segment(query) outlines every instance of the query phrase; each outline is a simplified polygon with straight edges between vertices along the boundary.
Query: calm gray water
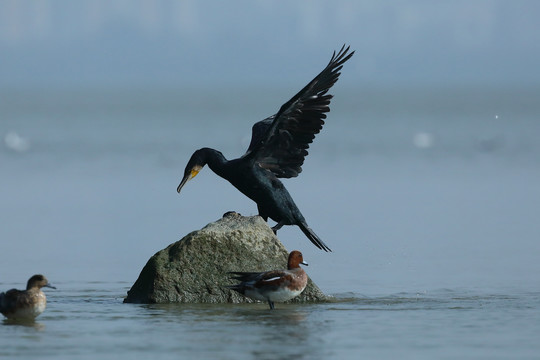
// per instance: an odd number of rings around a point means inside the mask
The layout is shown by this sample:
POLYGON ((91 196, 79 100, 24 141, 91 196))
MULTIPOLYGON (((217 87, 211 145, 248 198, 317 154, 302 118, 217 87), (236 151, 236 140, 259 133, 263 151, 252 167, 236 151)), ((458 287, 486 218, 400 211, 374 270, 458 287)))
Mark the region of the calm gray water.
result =
POLYGON ((42 359, 84 359, 107 358, 167 359, 180 358, 225 359, 316 359, 403 358, 407 359, 436 358, 537 359, 540 352, 540 345, 537 340, 540 329, 540 293, 516 293, 514 289, 500 289, 500 293, 445 289, 426 293, 402 293, 372 296, 351 293, 340 295, 335 303, 316 305, 279 305, 275 311, 269 311, 264 304, 236 305, 144 305, 122 304, 123 291, 130 285, 124 282, 92 283, 59 283, 60 290, 49 293, 49 307, 36 323, 29 325, 0 324, 1 338, 0 356, 11 359, 37 358, 42 359))
POLYGON ((337 296, 336 303, 312 305, 281 305, 272 313, 263 305, 122 305, 122 298, 152 254, 233 209, 247 216, 257 213, 255 205, 207 168, 178 195, 175 190, 191 152, 202 146, 216 147, 230 158, 241 155, 249 142, 251 124, 275 112, 294 90, 209 93, 201 92, 151 91, 9 92, 0 95, 0 242, 0 290, 23 286, 33 273, 44 273, 58 289, 48 291, 49 307, 32 326, 0 322, 0 358, 193 358, 360 358, 540 358, 540 314, 540 165, 540 98, 538 90, 459 89, 440 91, 369 91, 337 88, 328 123, 313 145, 300 176, 285 183, 311 226, 335 252, 328 254, 313 247, 296 228, 283 228, 278 235, 288 249, 301 249, 310 265, 307 272, 326 293, 337 296))

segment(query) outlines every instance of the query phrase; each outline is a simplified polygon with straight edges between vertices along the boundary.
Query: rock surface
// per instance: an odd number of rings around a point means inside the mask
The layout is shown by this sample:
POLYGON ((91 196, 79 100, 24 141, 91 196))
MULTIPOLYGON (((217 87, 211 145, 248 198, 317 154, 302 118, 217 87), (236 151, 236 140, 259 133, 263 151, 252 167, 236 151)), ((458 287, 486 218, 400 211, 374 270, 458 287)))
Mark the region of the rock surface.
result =
MULTIPOLYGON (((181 240, 170 245, 150 258, 123 302, 132 303, 169 303, 173 302, 188 303, 237 303, 253 301, 225 287, 236 282, 229 278, 229 271, 264 271, 286 268, 288 252, 263 219, 259 216, 245 217, 233 212, 224 214, 223 218, 187 235, 181 240)), ((304 292, 289 302, 319 302, 329 300, 310 279, 304 292)))

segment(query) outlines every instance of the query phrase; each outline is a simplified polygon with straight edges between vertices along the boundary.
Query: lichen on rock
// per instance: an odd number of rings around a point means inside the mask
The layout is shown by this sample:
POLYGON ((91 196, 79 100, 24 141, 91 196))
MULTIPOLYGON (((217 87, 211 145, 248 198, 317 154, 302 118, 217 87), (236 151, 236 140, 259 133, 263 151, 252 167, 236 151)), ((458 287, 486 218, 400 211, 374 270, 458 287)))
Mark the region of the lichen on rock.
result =
MULTIPOLYGON (((288 252, 263 219, 258 216, 245 217, 233 212, 228 212, 219 220, 209 224, 200 230, 189 233, 185 237, 153 255, 144 267, 124 301, 128 303, 237 303, 254 301, 224 287, 235 282, 229 278, 229 271, 264 271, 286 268, 288 252)), ((327 297, 310 279, 304 292, 290 302, 315 302, 328 301, 327 297)))

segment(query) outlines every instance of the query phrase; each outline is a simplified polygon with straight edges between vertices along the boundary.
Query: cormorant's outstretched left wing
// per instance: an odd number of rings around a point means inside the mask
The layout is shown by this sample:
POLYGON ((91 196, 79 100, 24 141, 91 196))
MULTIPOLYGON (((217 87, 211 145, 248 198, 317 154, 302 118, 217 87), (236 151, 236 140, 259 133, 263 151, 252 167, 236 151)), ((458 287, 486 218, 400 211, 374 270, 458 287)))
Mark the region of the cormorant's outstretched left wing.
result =
POLYGON ((301 167, 308 152, 309 145, 322 128, 326 114, 330 110, 329 106, 332 95, 326 93, 333 86, 338 79, 343 65, 355 52, 348 53, 349 48, 344 45, 338 53, 334 53, 328 65, 307 85, 297 94, 280 108, 276 114, 255 124, 252 130, 252 139, 247 152, 244 156, 253 156, 260 166, 273 172, 277 177, 284 178, 296 177, 302 171, 301 167))

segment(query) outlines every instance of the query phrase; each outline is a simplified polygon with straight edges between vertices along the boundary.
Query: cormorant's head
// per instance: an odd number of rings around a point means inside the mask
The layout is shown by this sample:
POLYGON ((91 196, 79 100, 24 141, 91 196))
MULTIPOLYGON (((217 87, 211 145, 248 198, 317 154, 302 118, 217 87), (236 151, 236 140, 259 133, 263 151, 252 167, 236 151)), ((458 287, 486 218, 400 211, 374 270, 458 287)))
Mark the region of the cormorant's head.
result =
POLYGON ((195 177, 206 164, 206 157, 203 149, 198 149, 200 150, 195 151, 191 157, 185 169, 184 175, 182 180, 177 188, 177 192, 179 193, 184 185, 190 180, 195 177))

